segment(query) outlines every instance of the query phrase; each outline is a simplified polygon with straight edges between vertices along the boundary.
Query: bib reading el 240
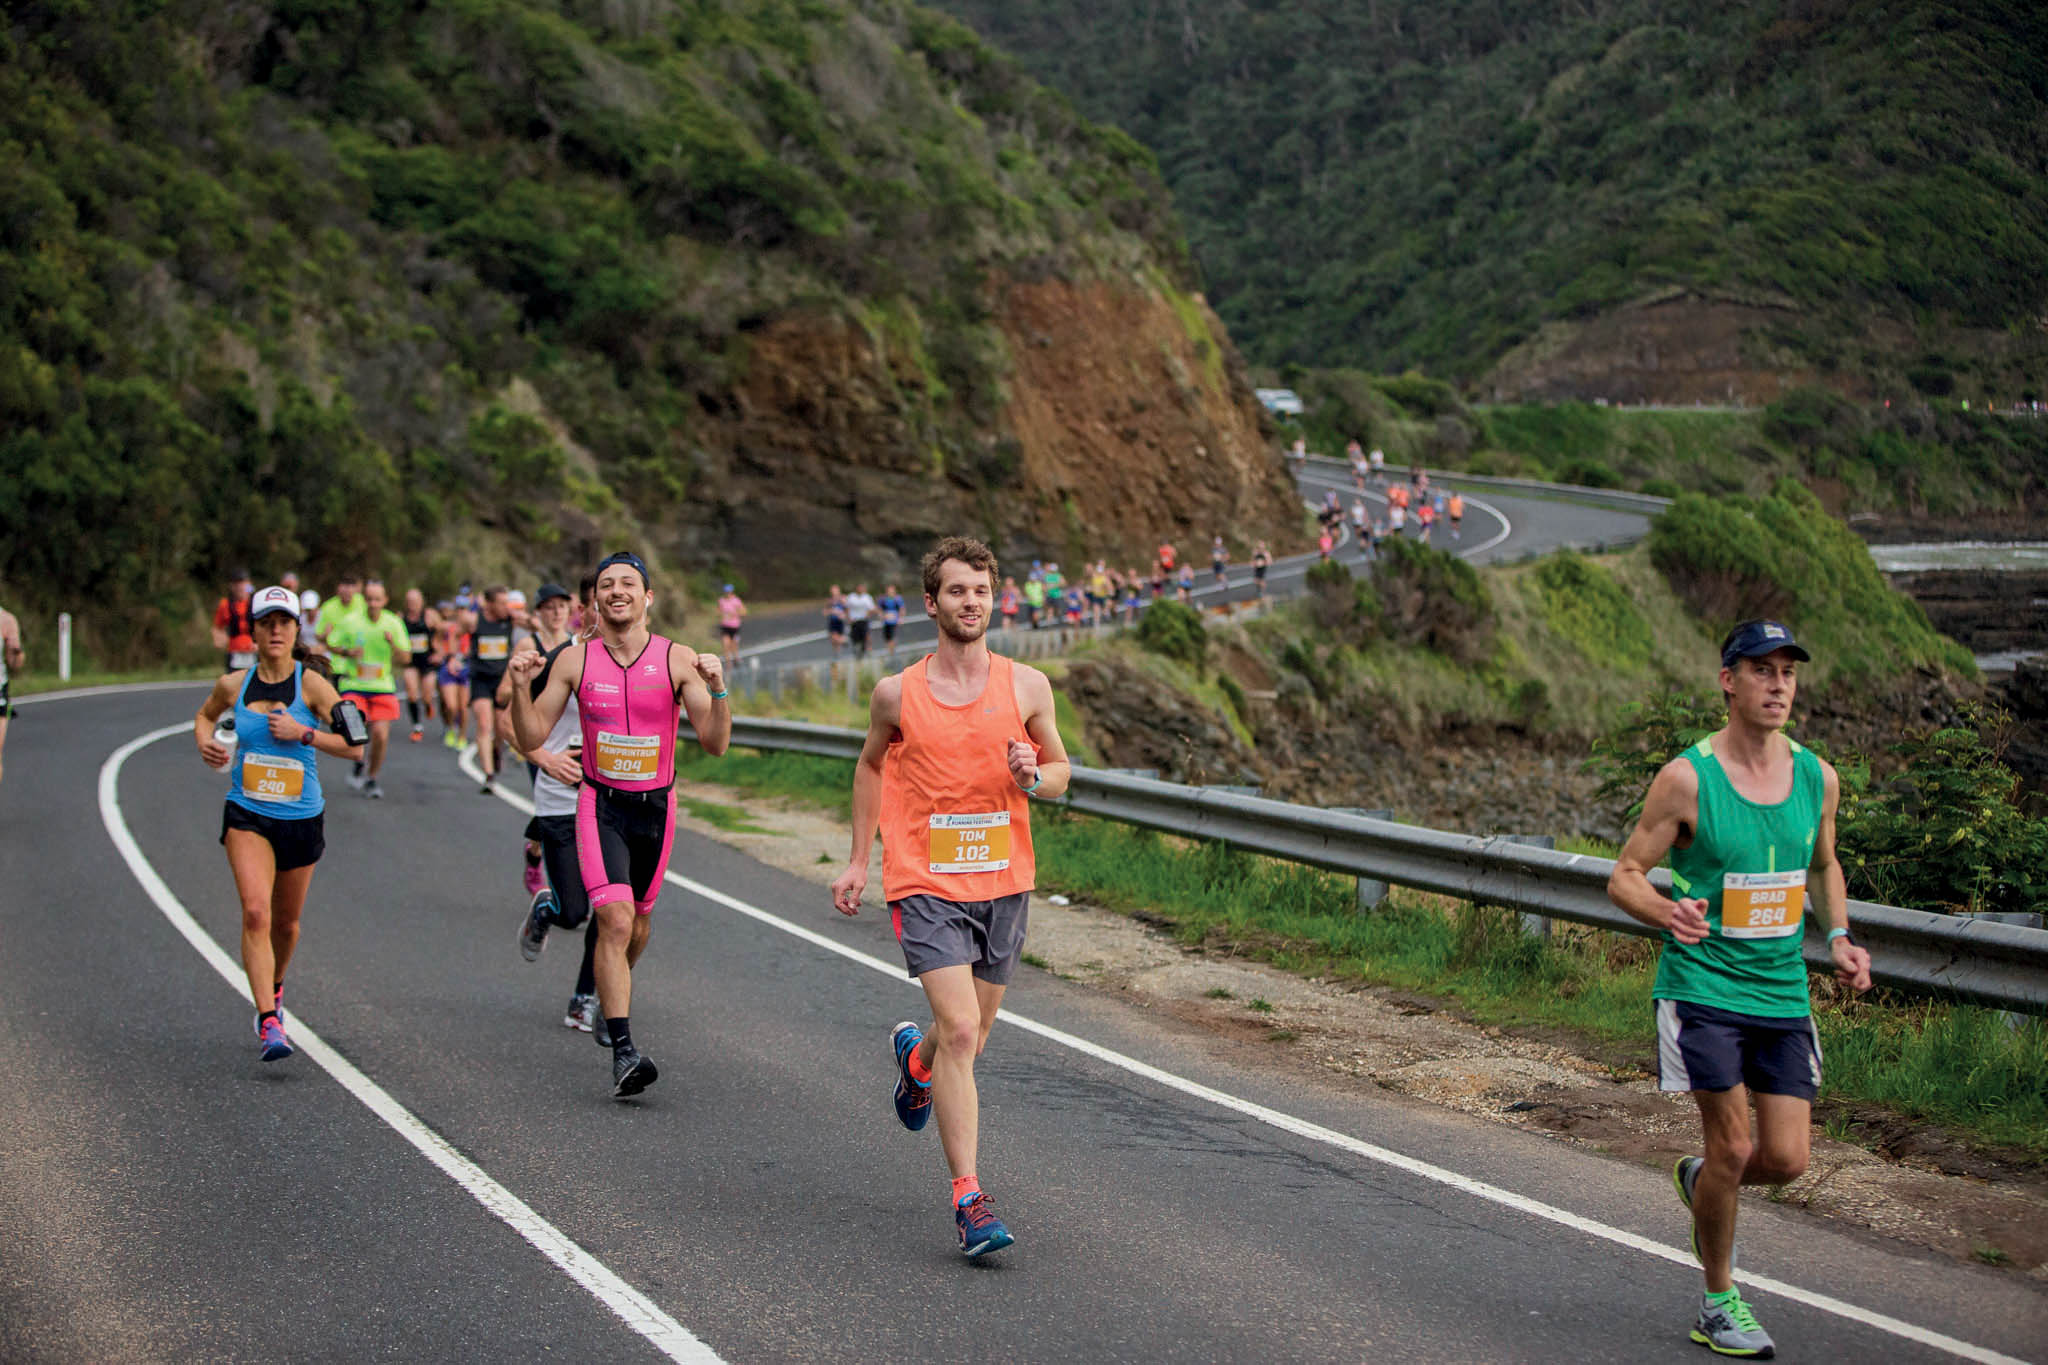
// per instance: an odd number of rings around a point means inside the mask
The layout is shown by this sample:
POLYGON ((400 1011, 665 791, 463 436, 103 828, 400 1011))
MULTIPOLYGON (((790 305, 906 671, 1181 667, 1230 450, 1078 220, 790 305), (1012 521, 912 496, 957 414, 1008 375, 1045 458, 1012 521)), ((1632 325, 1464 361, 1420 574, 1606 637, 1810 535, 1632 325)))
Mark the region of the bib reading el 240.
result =
POLYGON ((942 874, 984 872, 1006 869, 1009 865, 1011 850, 1010 812, 934 814, 929 819, 928 855, 930 872, 942 874))

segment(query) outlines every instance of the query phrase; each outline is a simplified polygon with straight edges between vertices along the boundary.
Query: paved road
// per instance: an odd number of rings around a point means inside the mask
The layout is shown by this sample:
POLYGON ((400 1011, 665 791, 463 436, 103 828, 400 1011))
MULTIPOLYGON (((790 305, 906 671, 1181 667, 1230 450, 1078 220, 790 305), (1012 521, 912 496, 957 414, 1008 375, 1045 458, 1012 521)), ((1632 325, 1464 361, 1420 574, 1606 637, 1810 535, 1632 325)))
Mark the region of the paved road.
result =
MULTIPOLYGON (((199 951, 235 952, 238 915, 217 840, 220 785, 179 734, 129 749, 130 741, 187 719, 201 692, 183 688, 31 704, 12 728, 0 818, 0 1360, 1012 1359, 1123 1360, 1693 1360, 1681 1215, 1662 1173, 1369 1092, 1026 968, 983 1067, 986 1179, 1021 1240, 984 1268, 957 1260, 934 1133, 904 1134, 890 1114, 887 1025, 918 1010, 882 917, 841 921, 818 888, 688 835, 637 985, 634 1033, 664 1069, 662 1082, 633 1104, 608 1099, 604 1053, 558 1024, 573 967, 566 942, 529 967, 516 951, 518 811, 478 793, 442 749, 399 745, 381 803, 335 798, 288 1005, 329 1050, 265 1068, 256 1061, 248 1005, 199 951), (133 868, 108 830, 132 831, 133 868), (164 908, 189 908, 193 940, 164 908)), ((1920 1255, 1766 1204, 1745 1209, 1745 1263, 1765 1280, 1752 1296, 1788 1359, 1953 1359, 1963 1343, 2024 1358, 2048 1344, 2048 1292, 2015 1276, 1920 1255)))
MULTIPOLYGON (((1564 548, 1620 544, 1643 536, 1650 521, 1644 514, 1555 499, 1473 492, 1466 487, 1467 516, 1461 539, 1452 540, 1447 525, 1435 531, 1432 543, 1481 565, 1564 548)), ((764 667, 816 662, 833 656, 822 622, 822 603, 817 613, 783 613, 748 623, 741 656, 764 667)), ((1196 603, 1203 606, 1251 600, 1257 593, 1248 564, 1233 565, 1222 588, 1213 584, 1205 535, 1179 547, 1197 573, 1196 603)), ((1296 482, 1306 501, 1319 504, 1327 491, 1338 491, 1347 510, 1356 491, 1348 468, 1319 458, 1296 470, 1296 482)), ((1269 571, 1270 590, 1277 596, 1295 595, 1318 555, 1311 553, 1279 559, 1269 571)), ((935 628, 923 616, 914 584, 906 593, 912 614, 899 631, 903 649, 911 653, 935 639, 935 628)), ((1383 521, 1386 498, 1369 486, 1364 497, 1383 521)), ((1338 553, 1348 562, 1358 562, 1358 548, 1347 543, 1338 553)), ((1412 520, 1407 534, 1418 534, 1412 520)))

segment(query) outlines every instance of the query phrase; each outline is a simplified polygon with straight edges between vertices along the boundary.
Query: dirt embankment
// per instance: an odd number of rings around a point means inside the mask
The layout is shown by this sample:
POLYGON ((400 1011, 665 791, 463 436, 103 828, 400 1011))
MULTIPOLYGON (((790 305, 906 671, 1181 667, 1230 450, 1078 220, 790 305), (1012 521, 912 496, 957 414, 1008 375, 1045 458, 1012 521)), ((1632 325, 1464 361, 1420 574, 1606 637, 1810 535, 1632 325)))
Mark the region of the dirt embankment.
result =
POLYGON ((1818 368, 1808 352, 1863 353, 1904 358, 1934 351, 1984 357, 2001 363, 2015 352, 2015 338, 2001 330, 1942 327, 1925 331, 1872 313, 1845 334, 1841 320, 1817 320, 1789 298, 1766 293, 1714 294, 1676 287, 1582 318, 1549 322, 1498 360, 1476 387, 1493 401, 1605 400, 1630 404, 1759 406, 1773 402, 1795 387, 1826 387, 1865 401, 1894 395, 1853 364, 1818 368))
POLYGON ((1060 686, 1083 716, 1087 740, 1109 766, 1157 768, 1167 780, 1200 784, 1258 784, 1269 797, 1312 805, 1390 809, 1402 821, 1464 832, 1613 837, 1623 803, 1595 801, 1597 779, 1579 770, 1586 748, 1582 742, 1489 727, 1450 726, 1424 734, 1410 733, 1388 717, 1334 716, 1294 691, 1272 689, 1263 663, 1235 649, 1219 667, 1235 678, 1247 696, 1245 721, 1255 743, 1248 747, 1218 713, 1114 655, 1084 658, 1068 665, 1060 686))
POLYGON ((1299 498, 1262 428, 1262 413, 1220 323, 1201 300, 1123 283, 996 279, 989 284, 988 305, 1006 350, 1003 407, 971 438, 947 433, 938 420, 932 361, 902 337, 837 316, 797 312, 770 321, 753 334, 746 373, 691 428, 700 442, 691 520, 669 530, 684 561, 744 563, 756 593, 813 592, 821 575, 905 576, 936 537, 957 532, 985 536, 1005 558, 1106 556, 1135 562, 1165 535, 1299 540, 1299 498))

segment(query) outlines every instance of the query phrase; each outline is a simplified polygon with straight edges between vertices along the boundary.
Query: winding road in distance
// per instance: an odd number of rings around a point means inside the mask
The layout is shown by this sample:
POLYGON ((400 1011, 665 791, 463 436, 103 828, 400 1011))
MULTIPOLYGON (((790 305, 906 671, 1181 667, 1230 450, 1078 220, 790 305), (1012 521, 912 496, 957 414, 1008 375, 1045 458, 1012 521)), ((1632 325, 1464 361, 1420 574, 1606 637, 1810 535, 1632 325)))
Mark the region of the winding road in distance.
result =
MULTIPOLYGON (((1479 490, 1451 475, 1437 480, 1464 489, 1467 508, 1462 540, 1450 540, 1448 526, 1438 526, 1432 543, 1476 564, 1496 563, 1563 548, 1621 544, 1646 535, 1650 519, 1647 514, 1547 497, 1479 490)), ((750 617, 743 638, 742 658, 763 668, 831 659, 821 600, 817 610, 750 617)), ((1257 594, 1247 562, 1232 564, 1224 587, 1215 586, 1207 557, 1210 532, 1192 537, 1178 550, 1196 568, 1195 602, 1204 607, 1249 600, 1257 594)), ((1296 482, 1307 502, 1320 503, 1326 491, 1338 491, 1347 510, 1355 494, 1352 474, 1342 462, 1316 457, 1295 471, 1296 482)), ((1295 595, 1318 556, 1314 552, 1278 559, 1269 571, 1269 588, 1277 596, 1295 595)), ((906 585, 905 595, 910 614, 898 633, 901 648, 913 651, 935 639, 932 625, 924 616, 915 583, 906 585)), ((1369 484, 1364 497, 1384 521, 1385 495, 1369 484)), ((1356 549, 1347 545, 1339 553, 1348 563, 1357 561, 1356 549)), ((1076 566, 1066 566, 1069 581, 1077 577, 1076 566)), ((1402 476, 1390 469, 1389 479, 1402 476)))

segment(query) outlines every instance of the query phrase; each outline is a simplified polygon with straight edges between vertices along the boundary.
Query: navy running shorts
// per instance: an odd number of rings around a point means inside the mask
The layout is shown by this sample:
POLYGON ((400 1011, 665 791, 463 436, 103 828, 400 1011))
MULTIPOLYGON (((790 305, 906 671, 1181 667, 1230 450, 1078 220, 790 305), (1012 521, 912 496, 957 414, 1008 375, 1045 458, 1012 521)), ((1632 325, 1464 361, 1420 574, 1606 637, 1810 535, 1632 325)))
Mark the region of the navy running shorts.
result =
POLYGON ((1692 1002, 1660 999, 1655 1001, 1659 1054, 1659 1081, 1662 1091, 1726 1091, 1742 1084, 1755 1093, 1783 1095, 1810 1101, 1816 1097, 1821 1082, 1821 1048, 1810 1016, 1777 1018, 1752 1015, 1692 1002))

